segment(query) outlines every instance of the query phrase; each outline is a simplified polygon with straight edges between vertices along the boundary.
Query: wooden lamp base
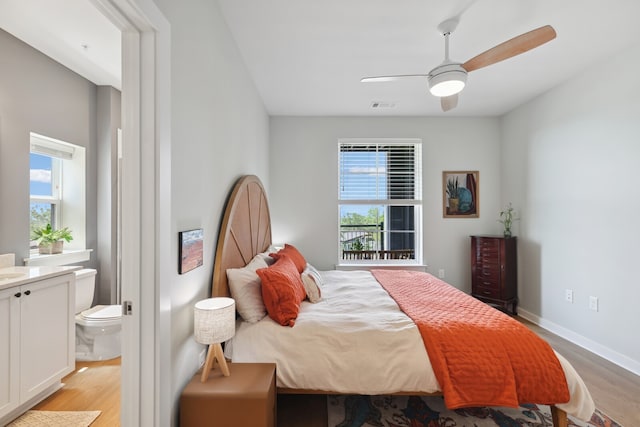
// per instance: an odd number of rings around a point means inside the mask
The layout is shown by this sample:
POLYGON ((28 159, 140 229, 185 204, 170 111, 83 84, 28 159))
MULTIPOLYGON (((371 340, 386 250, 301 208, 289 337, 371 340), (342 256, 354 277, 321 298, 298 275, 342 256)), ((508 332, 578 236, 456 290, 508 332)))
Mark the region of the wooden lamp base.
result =
POLYGON ((208 351, 206 360, 203 369, 201 377, 201 382, 206 382, 209 376, 211 370, 214 366, 216 359, 224 376, 229 376, 230 372, 225 358, 223 352, 222 347, 220 343, 210 344, 208 351))

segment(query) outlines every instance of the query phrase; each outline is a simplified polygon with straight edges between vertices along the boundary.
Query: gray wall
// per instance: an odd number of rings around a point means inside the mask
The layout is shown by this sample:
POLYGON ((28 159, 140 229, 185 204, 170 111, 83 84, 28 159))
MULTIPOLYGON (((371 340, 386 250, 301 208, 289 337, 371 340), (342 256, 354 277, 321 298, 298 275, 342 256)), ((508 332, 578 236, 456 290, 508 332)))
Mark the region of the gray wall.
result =
POLYGON ((196 302, 210 296, 214 257, 218 231, 228 193, 239 176, 246 174, 257 174, 269 189, 268 168, 268 117, 260 97, 245 67, 239 52, 222 16, 217 2, 207 1, 178 2, 171 0, 154 0, 171 25, 171 229, 163 232, 171 233, 172 247, 158 250, 171 252, 170 258, 175 261, 170 277, 162 278, 171 282, 170 295, 161 295, 160 300, 170 300, 170 306, 160 308, 171 312, 169 330, 162 330, 163 336, 170 341, 170 372, 162 373, 170 377, 170 402, 162 402, 160 410, 161 425, 177 424, 178 402, 181 391, 197 370, 199 354, 205 348, 193 339, 193 307, 196 302), (178 232, 195 228, 204 228, 204 265, 180 276, 177 271, 178 255, 178 232))
MULTIPOLYGON (((29 133, 34 132, 81 146, 86 148, 87 191, 86 196, 86 244, 88 248, 96 248, 97 241, 96 206, 96 172, 97 159, 96 146, 96 86, 0 29, 0 121, 0 198, 2 207, 0 214, 0 253, 12 252, 16 254, 16 263, 22 266, 22 259, 29 256, 29 133)), ((85 266, 97 268, 96 252, 85 266)))
POLYGON ((97 214, 95 218, 87 218, 87 225, 98 224, 97 231, 97 253, 99 254, 97 288, 95 299, 100 304, 111 304, 118 303, 117 298, 117 187, 118 183, 117 178, 117 132, 121 125, 121 93, 112 87, 100 86, 97 90, 97 143, 98 161, 96 166, 97 180, 96 186, 97 202, 97 214))
POLYGON ((640 44, 589 68, 583 73, 535 100, 514 110, 503 118, 502 154, 503 200, 511 200, 521 210, 519 292, 522 308, 546 327, 640 374, 640 341, 637 337, 640 324, 636 305, 640 300, 640 285, 635 267, 640 258, 639 235, 640 187, 638 183, 638 164, 640 160, 640 84, 636 71, 640 65, 640 44), (599 297, 599 312, 588 310, 589 296, 599 297), (574 304, 564 301, 565 288, 574 290, 574 304), (615 70, 612 80, 603 76, 611 76, 611 70, 615 70))
POLYGON ((499 151, 500 134, 498 118, 472 118, 322 117, 272 117, 270 128, 270 199, 274 242, 295 244, 310 263, 323 270, 332 269, 338 261, 338 220, 337 205, 338 183, 338 138, 421 138, 423 143, 423 216, 424 261, 428 266, 428 271, 437 273, 439 269, 445 269, 445 280, 463 290, 470 291, 470 235, 478 233, 499 233, 501 225, 496 222, 500 210, 499 151), (442 218, 442 174, 444 170, 479 170, 479 218, 442 218))
POLYGON ((23 258, 29 257, 29 133, 33 132, 86 147, 86 248, 93 249, 90 260, 82 264, 87 268, 97 268, 95 303, 109 304, 115 302, 115 158, 116 131, 120 124, 120 92, 112 87, 98 87, 9 34, 0 29, 0 141, 0 198, 3 208, 0 213, 0 253, 12 252, 16 254, 16 264, 21 265, 23 258))

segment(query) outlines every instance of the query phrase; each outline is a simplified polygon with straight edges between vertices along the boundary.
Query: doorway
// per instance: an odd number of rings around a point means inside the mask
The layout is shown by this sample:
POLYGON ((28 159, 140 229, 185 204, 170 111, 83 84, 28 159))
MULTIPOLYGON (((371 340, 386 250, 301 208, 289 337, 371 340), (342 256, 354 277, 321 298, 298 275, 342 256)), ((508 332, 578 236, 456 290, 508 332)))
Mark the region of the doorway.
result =
POLYGON ((170 425, 171 405, 169 376, 159 374, 170 367, 170 343, 159 339, 163 332, 170 333, 170 304, 166 270, 171 263, 167 259, 170 254, 155 248, 170 247, 169 237, 159 231, 170 229, 171 194, 170 153, 170 49, 169 24, 153 2, 142 2, 134 0, 89 0, 122 31, 122 149, 121 172, 122 179, 121 204, 121 276, 123 305, 131 305, 130 314, 123 316, 121 380, 121 422, 123 426, 148 425, 170 425))

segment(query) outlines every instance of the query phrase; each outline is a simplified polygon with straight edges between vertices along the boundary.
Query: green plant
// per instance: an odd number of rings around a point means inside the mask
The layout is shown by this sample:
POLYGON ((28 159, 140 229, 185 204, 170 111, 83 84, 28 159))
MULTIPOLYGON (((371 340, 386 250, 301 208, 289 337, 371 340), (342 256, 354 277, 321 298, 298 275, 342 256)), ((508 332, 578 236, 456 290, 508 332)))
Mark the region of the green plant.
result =
POLYGON ((497 221, 503 224, 504 228, 504 237, 511 237, 512 234, 511 229, 513 221, 520 219, 516 217, 516 215, 511 203, 510 202, 505 209, 500 212, 500 217, 497 221))
POLYGON ((63 240, 69 242, 73 239, 71 230, 66 227, 59 229, 53 229, 49 223, 44 227, 38 228, 33 230, 33 232, 35 239, 34 239, 38 245, 46 245, 63 240))
POLYGON ((452 176, 447 181, 446 187, 446 191, 449 197, 449 198, 454 199, 458 198, 458 177, 455 177, 455 182, 452 176))

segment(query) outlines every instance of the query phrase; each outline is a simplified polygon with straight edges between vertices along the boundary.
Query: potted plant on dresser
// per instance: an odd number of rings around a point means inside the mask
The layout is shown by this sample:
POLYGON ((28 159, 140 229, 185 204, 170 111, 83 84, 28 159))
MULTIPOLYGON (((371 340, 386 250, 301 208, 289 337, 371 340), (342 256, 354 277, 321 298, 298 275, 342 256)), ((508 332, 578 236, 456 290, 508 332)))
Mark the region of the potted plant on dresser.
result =
POLYGON ((54 230, 49 222, 45 227, 38 228, 33 230, 35 240, 38 245, 39 253, 42 254, 55 254, 62 253, 64 241, 69 242, 73 239, 71 232, 67 227, 54 230))
POLYGON ((503 224, 504 229, 503 232, 504 237, 507 238, 512 237, 512 229, 513 222, 519 219, 516 214, 510 202, 506 208, 500 212, 500 217, 497 221, 503 224))

